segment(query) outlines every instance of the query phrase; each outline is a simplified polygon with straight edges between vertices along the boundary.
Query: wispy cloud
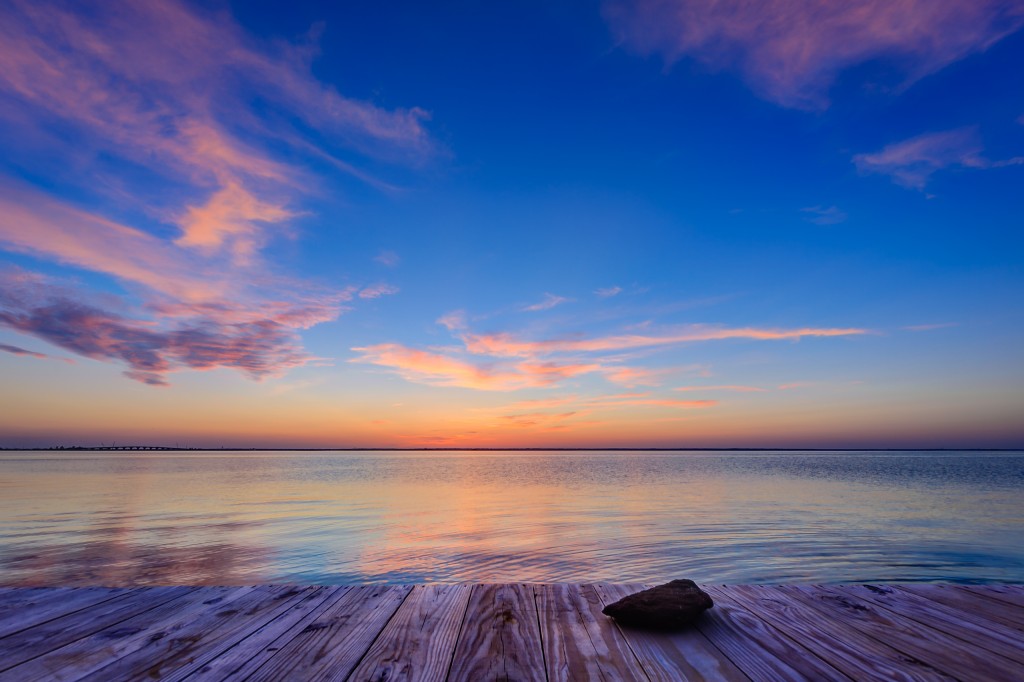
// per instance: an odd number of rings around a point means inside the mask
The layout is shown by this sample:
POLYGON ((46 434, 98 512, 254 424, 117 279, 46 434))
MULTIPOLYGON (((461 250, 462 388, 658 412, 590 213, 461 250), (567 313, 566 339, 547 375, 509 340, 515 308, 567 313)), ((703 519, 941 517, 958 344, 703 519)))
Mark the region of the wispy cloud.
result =
POLYGON ((605 376, 608 381, 630 388, 640 386, 657 386, 661 384, 666 373, 666 370, 658 370, 639 368, 625 367, 608 369, 605 376))
POLYGON ((796 389, 807 388, 815 385, 815 382, 799 381, 795 382, 791 382, 782 384, 777 386, 777 390, 792 390, 796 389))
POLYGON ((878 152, 854 155, 853 161, 860 172, 889 175, 895 183, 907 188, 923 190, 934 172, 948 168, 983 169, 1024 164, 1024 156, 998 161, 989 160, 982 155, 983 145, 976 127, 966 127, 947 131, 924 134, 888 145, 878 152))
POLYGON ((57 359, 69 362, 73 362, 73 360, 66 358, 58 358, 42 353, 25 349, 17 346, 6 344, 0 344, 0 351, 16 355, 35 358, 38 359, 57 359))
POLYGON ((385 250, 379 253, 373 260, 378 263, 387 267, 393 268, 398 266, 401 262, 401 258, 395 251, 385 250))
POLYGON ((868 330, 859 328, 802 328, 790 329, 756 328, 732 328, 709 325, 691 325, 686 327, 672 329, 656 334, 632 334, 576 339, 555 339, 538 341, 526 340, 509 333, 483 334, 467 334, 463 337, 466 347, 471 353, 503 357, 528 356, 556 353, 581 353, 615 351, 706 341, 733 339, 774 340, 797 340, 808 337, 836 337, 868 334, 868 330))
POLYGON ((847 220, 848 214, 835 206, 824 207, 819 205, 817 206, 802 208, 801 211, 807 215, 805 219, 809 222, 819 225, 832 225, 841 223, 847 220))
POLYGON ((952 322, 947 322, 945 323, 936 323, 928 324, 908 325, 901 328, 907 331, 922 332, 949 328, 958 326, 958 323, 952 322))
POLYGON ((358 294, 359 298, 366 299, 375 299, 383 296, 396 294, 400 291, 398 287, 385 283, 380 283, 368 286, 360 290, 358 294))
POLYGON ((600 288, 594 291, 595 295, 601 298, 606 298, 613 297, 621 293, 623 290, 620 286, 612 286, 610 287, 600 288))
POLYGON ((436 320, 437 323, 445 327, 450 331, 460 331, 468 328, 467 316, 465 310, 456 310, 445 314, 436 320))
POLYGON ((522 307, 522 311, 533 312, 542 311, 551 309, 557 306, 571 301, 571 299, 549 293, 545 293, 543 299, 536 303, 522 307))
POLYGON ((130 376, 151 383, 165 383, 167 373, 184 368, 234 367, 253 377, 269 376, 312 360, 302 350, 296 331, 337 317, 354 297, 373 298, 397 291, 389 284, 333 290, 285 275, 261 256, 271 240, 295 236, 292 221, 305 213, 298 204, 315 185, 307 168, 326 161, 361 181, 382 186, 357 164, 381 170, 391 165, 416 166, 438 151, 423 125, 429 115, 417 108, 387 110, 343 95, 314 77, 311 66, 317 51, 313 34, 295 42, 255 40, 227 15, 180 1, 45 3, 12 0, 0 7, 1 121, 26 165, 53 158, 90 172, 69 173, 59 168, 39 169, 101 209, 76 207, 6 178, 0 178, 0 248, 111 277, 127 292, 114 313, 77 291, 58 291, 53 283, 19 278, 27 299, 4 298, 1 323, 89 357, 127 363, 130 376), (149 215, 135 225, 105 215, 149 215), (65 141, 69 130, 76 142, 72 148, 65 141), (75 338, 73 325, 81 325, 81 338, 75 338))
POLYGON ((758 387, 739 385, 714 385, 712 386, 690 386, 673 388, 674 391, 691 392, 731 391, 734 392, 764 392, 766 389, 758 387))
POLYGON ((887 57, 902 75, 905 86, 964 57, 986 49, 1024 24, 1024 10, 1019 2, 1003 0, 849 0, 841 3, 830 0, 717 0, 608 0, 603 12, 617 40, 642 54, 661 54, 669 63, 688 56, 716 69, 735 69, 760 96, 784 106, 820 110, 828 105, 828 89, 843 69, 887 57))
POLYGON ((395 342, 355 348, 358 356, 351 361, 385 367, 410 381, 445 386, 455 386, 485 390, 512 390, 562 385, 564 381, 585 375, 600 375, 608 381, 629 387, 659 385, 666 376, 704 368, 699 365, 662 368, 628 366, 630 350, 727 339, 775 340, 797 340, 807 337, 832 337, 866 334, 867 330, 856 328, 808 328, 786 329, 736 328, 703 325, 671 328, 644 335, 614 335, 586 339, 576 338, 533 341, 508 333, 476 334, 470 331, 464 311, 455 311, 438 319, 464 344, 461 348, 418 350, 395 342))

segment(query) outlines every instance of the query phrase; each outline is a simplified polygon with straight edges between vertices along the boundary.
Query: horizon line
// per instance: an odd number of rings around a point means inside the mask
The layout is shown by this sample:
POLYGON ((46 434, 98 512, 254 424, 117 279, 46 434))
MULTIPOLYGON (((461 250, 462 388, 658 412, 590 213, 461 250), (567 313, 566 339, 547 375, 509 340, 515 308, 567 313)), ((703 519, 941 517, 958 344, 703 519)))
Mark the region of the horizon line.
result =
POLYGON ((150 446, 134 445, 130 446, 61 446, 39 447, 0 447, 0 451, 69 451, 169 452, 236 451, 259 452, 424 452, 464 452, 485 451, 508 452, 522 451, 539 452, 583 452, 587 451, 610 452, 695 452, 700 451, 723 452, 737 452, 750 451, 754 452, 777 451, 802 452, 994 452, 1007 452, 1024 451, 1024 447, 805 447, 578 447, 369 447, 209 447, 150 446))

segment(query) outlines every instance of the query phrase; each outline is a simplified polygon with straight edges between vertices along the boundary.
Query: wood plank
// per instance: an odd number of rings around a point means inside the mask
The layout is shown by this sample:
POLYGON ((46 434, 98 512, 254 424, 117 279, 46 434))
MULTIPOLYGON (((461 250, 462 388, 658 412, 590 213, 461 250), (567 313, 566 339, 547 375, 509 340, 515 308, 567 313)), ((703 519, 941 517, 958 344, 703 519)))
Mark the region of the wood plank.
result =
POLYGON ((473 586, 455 652, 448 680, 472 682, 478 680, 542 680, 546 678, 540 631, 533 586, 520 584, 480 584, 473 586))
MULTIPOLYGON (((346 679, 414 588, 407 586, 370 586, 353 587, 308 623, 249 677, 245 678, 251 682, 288 679, 315 680, 329 680, 346 679)), ((243 679, 234 674, 231 679, 243 679)))
MULTIPOLYGON (((673 633, 654 632, 616 626, 615 629, 622 635, 644 672, 651 680, 668 682, 672 680, 699 682, 707 680, 746 681, 748 677, 696 627, 673 633)), ((601 583, 595 586, 602 606, 650 586, 644 585, 614 585, 601 583)), ((613 619, 601 615, 607 622, 614 623, 613 619)))
POLYGON ((707 589, 717 601, 744 609, 761 618, 846 675, 855 680, 891 680, 905 682, 951 682, 954 678, 850 627, 844 618, 826 617, 819 610, 799 599, 793 598, 764 587, 746 586, 708 586, 707 589))
POLYGON ((550 682, 569 680, 646 680, 647 677, 622 634, 610 618, 600 613, 602 606, 601 597, 593 586, 573 584, 536 585, 537 606, 539 615, 547 677, 550 682))
POLYGON ((50 599, 58 599, 72 594, 72 588, 52 587, 9 587, 0 589, 0 618, 12 612, 23 608, 29 604, 41 604, 50 599))
POLYGON ((859 600, 826 586, 779 586, 772 589, 788 596, 800 598, 813 605, 829 618, 844 620, 852 627, 880 641, 885 641, 905 654, 962 679, 975 679, 980 671, 985 671, 988 680, 1020 681, 1020 665, 1002 657, 975 649, 956 638, 926 626, 867 601, 859 600))
POLYGON ((307 595, 324 588, 284 586, 261 586, 217 608, 200 611, 193 620, 181 620, 164 629, 152 631, 143 646, 82 678, 96 682, 153 678, 166 682, 172 678, 181 679, 190 672, 198 669, 240 640, 249 632, 265 624, 307 595))
POLYGON ((394 682, 398 680, 421 681, 443 680, 450 669, 461 623, 465 615, 471 590, 469 585, 431 585, 415 586, 375 641, 349 679, 355 682, 370 680, 394 682))
MULTIPOLYGON (((118 595, 114 598, 95 604, 90 608, 80 609, 0 639, 0 679, 6 679, 8 670, 85 638, 108 627, 113 626, 169 601, 182 597, 194 589, 186 587, 171 588, 141 588, 118 595)), ((17 674, 11 673, 10 679, 17 679, 17 674)))
POLYGON ((979 647, 1024 665, 1024 642, 1019 631, 979 618, 968 612, 961 611, 906 592, 895 590, 885 585, 845 585, 833 586, 833 590, 876 603, 896 613, 962 640, 972 647, 979 647))
POLYGON ((73 588, 37 589, 27 588, 24 593, 17 589, 17 594, 8 595, 6 606, 0 614, 0 638, 4 637, 126 594, 131 590, 127 588, 73 588))
POLYGON ((912 583, 908 584, 889 585, 891 587, 936 601, 960 610, 978 614, 985 618, 1019 630, 1024 631, 1024 608, 1017 607, 998 600, 988 599, 973 592, 966 592, 954 589, 951 585, 943 584, 912 583))
MULTIPOLYGON (((304 596, 285 612, 268 623, 248 633, 238 644, 223 652, 185 677, 190 680, 242 680, 262 666, 282 648, 326 610, 334 605, 351 588, 346 586, 323 587, 319 593, 304 596)), ((178 679, 177 671, 170 676, 170 681, 178 679)))
POLYGON ((985 585, 956 585, 955 588, 962 591, 970 593, 978 594, 984 597, 998 600, 1020 608, 1024 608, 1024 586, 1016 585, 994 584, 987 584, 985 585))
MULTIPOLYGON (((203 588, 184 588, 185 593, 155 605, 148 599, 148 608, 131 617, 109 625, 89 635, 11 669, 0 675, 0 680, 76 680, 145 645, 150 637, 167 629, 184 620, 190 620, 203 610, 221 608, 235 598, 252 590, 252 587, 240 588, 207 587, 203 588)), ((146 589, 147 594, 162 588, 146 589)))

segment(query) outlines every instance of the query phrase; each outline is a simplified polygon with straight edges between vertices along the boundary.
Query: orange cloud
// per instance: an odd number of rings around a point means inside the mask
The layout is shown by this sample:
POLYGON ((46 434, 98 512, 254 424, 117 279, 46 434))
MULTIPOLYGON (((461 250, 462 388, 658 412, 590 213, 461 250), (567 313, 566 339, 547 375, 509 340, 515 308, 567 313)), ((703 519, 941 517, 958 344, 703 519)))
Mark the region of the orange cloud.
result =
POLYGON ((259 224, 283 222, 295 215, 283 207, 260 200, 234 180, 230 180, 212 195, 205 205, 188 207, 179 224, 183 233, 175 242, 182 246, 197 247, 211 252, 229 243, 234 257, 244 262, 252 258, 263 240, 259 224))
POLYGON ((660 385, 662 378, 667 372, 664 370, 655 370, 624 367, 608 371, 605 375, 606 379, 614 383, 628 387, 641 386, 655 386, 660 385))
POLYGON ((586 339, 575 339, 532 341, 521 340, 508 333, 478 335, 468 334, 463 337, 467 350, 473 353, 501 357, 527 357, 544 354, 613 351, 704 341, 733 339, 772 340, 796 340, 806 337, 831 337, 867 334, 869 330, 857 328, 808 328, 786 329, 727 328, 704 325, 694 325, 675 332, 669 332, 659 335, 620 335, 586 339))

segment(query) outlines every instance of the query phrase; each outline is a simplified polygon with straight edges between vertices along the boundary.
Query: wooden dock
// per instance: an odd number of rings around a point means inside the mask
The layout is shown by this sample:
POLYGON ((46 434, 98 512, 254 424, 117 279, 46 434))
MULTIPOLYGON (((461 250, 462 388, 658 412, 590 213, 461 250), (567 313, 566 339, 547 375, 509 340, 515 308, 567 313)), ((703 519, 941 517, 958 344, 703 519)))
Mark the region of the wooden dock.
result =
POLYGON ((969 586, 925 584, 817 586, 704 586, 717 603, 693 628, 673 635, 622 629, 601 613, 602 605, 645 586, 600 584, 434 584, 413 586, 283 586, 91 588, 0 588, 0 681, 57 680, 468 680, 607 680, 755 680, 1024 680, 1024 586, 969 586))

